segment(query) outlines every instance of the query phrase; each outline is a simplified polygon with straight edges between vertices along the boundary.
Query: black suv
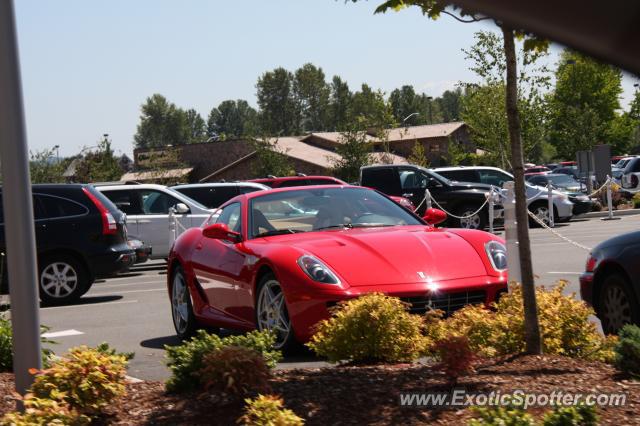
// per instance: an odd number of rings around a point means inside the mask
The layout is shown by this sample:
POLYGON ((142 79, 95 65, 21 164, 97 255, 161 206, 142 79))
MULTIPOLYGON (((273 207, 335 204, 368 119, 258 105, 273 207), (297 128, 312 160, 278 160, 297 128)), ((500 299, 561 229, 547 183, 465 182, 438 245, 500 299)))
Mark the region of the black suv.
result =
MULTIPOLYGON (((362 167, 360 171, 360 184, 365 187, 372 188, 391 196, 400 196, 410 199, 415 206, 419 206, 415 213, 422 215, 426 209, 426 204, 423 200, 425 196, 425 189, 429 190, 433 199, 446 211, 464 219, 449 218, 450 225, 473 229, 484 229, 488 222, 488 210, 487 206, 474 215, 477 210, 485 203, 486 197, 490 190, 490 185, 464 182, 453 182, 438 174, 425 168, 413 165, 377 165, 362 167)), ((494 208, 494 218, 500 220, 503 216, 503 206, 496 204, 494 208)))
MULTIPOLYGON (((135 260, 135 252, 128 246, 125 221, 125 215, 110 201, 92 186, 77 184, 47 184, 45 185, 33 185, 32 189, 39 274, 39 291, 41 301, 46 304, 62 304, 75 301, 88 291, 96 278, 108 276, 128 269, 135 260)), ((0 251, 6 252, 2 199, 0 196, 0 251)), ((7 294, 9 285, 6 270, 6 261, 3 260, 2 292, 7 294)))

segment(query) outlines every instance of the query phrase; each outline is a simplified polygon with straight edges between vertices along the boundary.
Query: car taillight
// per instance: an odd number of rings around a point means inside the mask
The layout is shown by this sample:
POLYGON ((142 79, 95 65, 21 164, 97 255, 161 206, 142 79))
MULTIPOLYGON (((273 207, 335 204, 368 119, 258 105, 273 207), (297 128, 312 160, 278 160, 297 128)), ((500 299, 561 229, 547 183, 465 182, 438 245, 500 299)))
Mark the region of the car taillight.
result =
POLYGON ((593 256, 591 254, 587 260, 585 270, 586 268, 586 272, 593 272, 595 269, 597 263, 597 259, 593 256))
POLYGON ((101 215, 102 221, 102 231, 103 235, 111 235, 117 233, 117 223, 114 217, 99 199, 86 188, 83 188, 83 191, 94 204, 99 211, 101 215))

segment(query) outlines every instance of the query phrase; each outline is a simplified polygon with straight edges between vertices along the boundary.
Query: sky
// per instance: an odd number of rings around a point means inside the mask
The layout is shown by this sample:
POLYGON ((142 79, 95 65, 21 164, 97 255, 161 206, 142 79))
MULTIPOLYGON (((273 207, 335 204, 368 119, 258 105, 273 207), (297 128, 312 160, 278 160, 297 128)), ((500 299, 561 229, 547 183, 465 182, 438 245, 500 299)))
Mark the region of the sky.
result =
MULTIPOLYGON (((460 49, 472 46, 474 31, 496 29, 491 23, 463 24, 444 16, 436 22, 430 21, 415 8, 381 15, 372 14, 381 0, 345 4, 344 0, 108 0, 67 0, 61 1, 15 0, 29 149, 33 151, 60 146, 60 156, 76 155, 82 148, 95 145, 106 132, 117 151, 131 156, 141 105, 151 94, 160 93, 180 107, 196 109, 206 119, 211 109, 225 99, 245 99, 256 107, 255 86, 258 76, 281 65, 293 71, 308 61, 323 68, 328 80, 337 73, 355 90, 364 82, 387 93, 405 84, 412 84, 417 91, 436 97, 460 81, 477 81, 460 49)), ((626 108, 638 80, 625 74, 621 104, 626 108)), ((548 61, 553 67, 563 47, 553 46, 548 61)))

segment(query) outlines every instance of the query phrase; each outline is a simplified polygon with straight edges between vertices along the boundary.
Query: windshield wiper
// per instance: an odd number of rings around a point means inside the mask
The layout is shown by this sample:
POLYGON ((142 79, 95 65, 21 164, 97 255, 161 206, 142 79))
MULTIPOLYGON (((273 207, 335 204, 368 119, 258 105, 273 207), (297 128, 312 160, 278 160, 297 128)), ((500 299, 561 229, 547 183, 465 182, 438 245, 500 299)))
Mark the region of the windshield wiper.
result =
POLYGON ((345 223, 343 224, 339 224, 322 227, 314 229, 315 231, 331 229, 344 228, 342 229, 346 228, 348 229, 353 227, 353 224, 349 223, 345 223))
POLYGON ((292 229, 286 228, 288 229, 283 229, 267 231, 259 234, 255 236, 256 238, 263 237, 279 235, 291 234, 304 232, 305 231, 292 229))
POLYGON ((383 227, 398 226, 393 224, 373 223, 357 223, 352 225, 353 228, 357 228, 376 227, 383 227))

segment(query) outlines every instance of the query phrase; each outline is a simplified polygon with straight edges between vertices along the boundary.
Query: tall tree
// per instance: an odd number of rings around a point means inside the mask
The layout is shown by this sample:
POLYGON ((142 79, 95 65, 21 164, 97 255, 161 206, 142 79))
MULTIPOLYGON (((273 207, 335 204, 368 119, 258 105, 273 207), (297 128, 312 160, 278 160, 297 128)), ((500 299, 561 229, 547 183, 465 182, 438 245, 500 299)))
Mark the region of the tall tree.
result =
MULTIPOLYGON (((515 179, 517 232, 518 236, 525 322, 525 330, 526 352, 536 354, 541 353, 542 349, 538 317, 528 229, 528 218, 524 180, 524 164, 522 151, 518 105, 517 57, 515 45, 515 37, 527 35, 502 23, 496 22, 502 32, 506 65, 506 103, 507 119, 511 149, 511 161, 515 179)), ((481 16, 473 11, 461 9, 446 0, 387 0, 377 8, 376 12, 384 12, 391 8, 397 10, 410 6, 418 6, 426 16, 432 19, 437 19, 442 14, 454 16, 460 22, 475 22, 489 18, 481 16)), ((546 49, 549 44, 530 36, 525 42, 526 50, 546 49)))
POLYGON ((204 120, 200 114, 194 109, 190 109, 184 112, 186 122, 189 132, 189 136, 188 143, 193 143, 204 142, 206 139, 206 124, 204 120))
POLYGON ((171 103, 163 96, 159 94, 153 94, 141 107, 141 111, 140 122, 137 127, 137 131, 134 137, 134 146, 137 148, 158 148, 170 145, 181 145, 190 142, 190 131, 185 112, 171 103))
POLYGON ((620 108, 619 97, 622 92, 621 82, 622 76, 620 70, 565 48, 562 54, 556 73, 556 85, 550 100, 549 140, 556 148, 559 155, 566 159, 574 159, 577 150, 587 150, 600 143, 610 143, 611 127, 616 117, 616 111, 620 108))
POLYGON ((120 166, 120 158, 115 155, 111 145, 111 140, 105 135, 103 139, 99 141, 96 147, 97 149, 86 153, 81 159, 76 169, 75 180, 78 182, 88 183, 93 182, 105 182, 119 180, 123 173, 123 171, 120 166))
POLYGON ((62 162, 55 156, 56 152, 54 148, 49 149, 45 149, 33 152, 30 152, 30 159, 29 163, 31 182, 34 183, 60 183, 64 182, 63 174, 68 161, 62 162))
POLYGON ((347 83, 338 76, 337 75, 333 77, 330 88, 330 106, 329 104, 330 116, 328 130, 336 131, 335 130, 341 131, 347 129, 351 116, 351 112, 352 94, 347 83))
POLYGON ((454 90, 447 90, 439 97, 436 100, 440 108, 443 122, 449 122, 458 121, 461 119, 460 110, 461 106, 462 90, 459 86, 454 90))
POLYGON ((373 90, 366 84, 362 84, 360 91, 354 93, 351 103, 351 122, 355 121, 369 128, 384 129, 389 127, 395 123, 394 117, 390 107, 386 101, 383 92, 373 90))
POLYGON ((322 68, 317 67, 310 63, 307 63, 295 71, 293 85, 294 96, 300 109, 301 119, 301 129, 304 131, 317 131, 326 130, 328 125, 329 111, 330 88, 325 81, 325 75, 322 68))
POLYGON ((259 78, 256 86, 257 90, 257 99, 260 110, 260 115, 261 129, 269 135, 292 135, 299 132, 300 112, 299 106, 296 101, 293 90, 293 82, 294 78, 292 73, 281 67, 265 73, 259 78))
POLYGON ((422 98, 416 94, 412 85, 403 85, 400 89, 396 89, 391 92, 389 96, 389 104, 396 121, 403 126, 411 126, 425 123, 429 116, 425 117, 423 107, 425 106, 422 98))
POLYGON ((217 108, 213 108, 210 113, 207 122, 207 133, 209 137, 219 137, 223 139, 234 138, 238 138, 255 134, 257 130, 257 111, 249 105, 247 101, 239 99, 237 100, 226 100, 220 103, 217 108))

